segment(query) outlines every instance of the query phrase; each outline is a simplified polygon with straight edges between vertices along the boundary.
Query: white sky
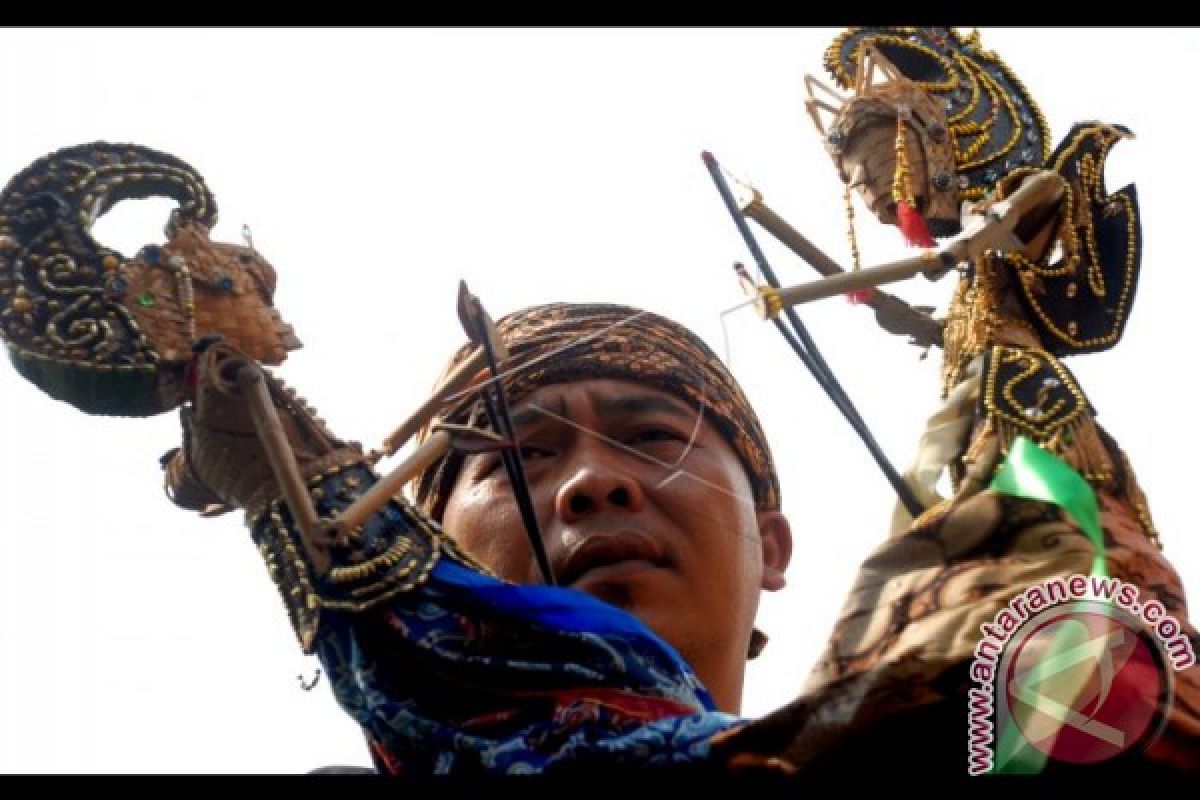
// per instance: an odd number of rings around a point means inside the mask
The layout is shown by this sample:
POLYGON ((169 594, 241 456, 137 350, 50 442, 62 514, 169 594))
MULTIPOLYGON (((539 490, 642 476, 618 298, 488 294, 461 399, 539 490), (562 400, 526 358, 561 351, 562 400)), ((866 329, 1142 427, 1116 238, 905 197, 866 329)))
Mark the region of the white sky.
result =
MULTIPOLYGON (((0 29, 0 181, 59 147, 101 139, 136 142, 180 156, 206 176, 222 214, 213 238, 238 242, 243 222, 280 275, 277 305, 305 343, 282 370, 341 435, 374 445, 424 396, 461 334, 454 311, 455 283, 464 277, 495 317, 519 307, 553 300, 621 302, 671 315, 724 351, 720 312, 742 299, 729 265, 749 258, 698 156, 704 148, 763 191, 768 203, 842 263, 848 262, 840 183, 803 109, 802 75, 821 71, 821 55, 836 30, 20 30, 0 29)), ((299 689, 297 674, 311 678, 317 661, 300 654, 281 604, 238 514, 204 521, 174 508, 162 495, 158 456, 179 441, 175 414, 144 420, 91 418, 42 394, 6 364, 0 370, 0 493, 5 513, 0 529, 0 772, 303 772, 323 764, 369 764, 357 727, 336 705, 324 679, 312 693, 299 689)), ((1038 99, 1057 141, 1075 120, 1126 123, 1139 137, 1116 147, 1109 162, 1109 189, 1137 181, 1146 247, 1136 309, 1117 350, 1068 361, 1106 425, 1127 451, 1147 492, 1168 553, 1194 599, 1200 592, 1200 554, 1184 482, 1196 455, 1192 332, 1200 280, 1193 260, 1196 111, 1182 91, 1200 40, 1197 30, 983 30, 984 43, 1004 56, 1038 99)), ((744 311, 727 317, 733 370, 755 403, 774 448, 797 545, 788 590, 766 597, 759 620, 773 642, 749 671, 745 713, 759 715, 793 698, 825 639, 858 563, 885 534, 893 496, 865 450, 769 324, 744 311)), ((810 330, 897 468, 906 466, 937 393, 938 353, 919 363, 917 350, 875 328, 870 312, 837 299, 801 309, 810 330)), ((112 213, 99 226, 100 237, 128 253, 159 240, 166 202, 112 213)), ((859 236, 866 265, 902 254, 898 234, 870 222, 860 208, 859 236)), ((763 232, 769 258, 785 282, 809 280, 813 273, 763 232)), ((952 286, 920 281, 895 290, 910 300, 944 303, 952 286)))

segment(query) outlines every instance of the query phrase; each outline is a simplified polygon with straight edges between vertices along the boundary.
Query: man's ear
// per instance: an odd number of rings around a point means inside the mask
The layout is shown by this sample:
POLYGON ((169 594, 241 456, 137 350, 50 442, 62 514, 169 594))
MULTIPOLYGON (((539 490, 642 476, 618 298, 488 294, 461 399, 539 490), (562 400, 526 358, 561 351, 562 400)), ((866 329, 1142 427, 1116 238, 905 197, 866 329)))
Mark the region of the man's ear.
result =
POLYGON ((763 564, 762 588, 771 591, 782 589, 786 584, 785 571, 790 561, 792 552, 792 539, 790 525, 786 517, 779 511, 758 511, 757 518, 762 550, 763 564))

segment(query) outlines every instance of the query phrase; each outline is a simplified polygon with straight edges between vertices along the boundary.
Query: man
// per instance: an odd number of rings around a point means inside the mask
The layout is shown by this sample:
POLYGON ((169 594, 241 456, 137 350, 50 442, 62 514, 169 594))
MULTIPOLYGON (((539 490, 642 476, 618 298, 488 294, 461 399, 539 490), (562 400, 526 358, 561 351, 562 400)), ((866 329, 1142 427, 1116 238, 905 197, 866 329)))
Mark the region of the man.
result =
MULTIPOLYGON (((246 509, 252 533, 282 594, 302 647, 320 656, 340 703, 365 728, 377 768, 390 773, 536 771, 562 766, 704 762, 712 736, 738 722, 746 657, 757 652, 765 638, 752 628, 760 591, 781 589, 792 546, 769 449, 755 413, 727 369, 698 337, 667 318, 623 306, 549 304, 501 318, 497 329, 510 353, 503 374, 537 521, 559 588, 541 587, 518 507, 497 452, 452 453, 420 476, 417 496, 425 514, 395 499, 346 540, 312 547, 286 503, 244 408, 236 377, 240 354, 224 344, 210 346, 198 359, 196 402, 184 411, 185 447, 167 469, 174 499, 199 508, 215 502, 246 509)), ((377 481, 358 447, 338 440, 274 382, 275 404, 320 516, 334 517, 377 481)), ((443 414, 440 424, 484 426, 483 403, 471 393, 443 414)))
MULTIPOLYGON (((779 504, 779 489, 767 442, 752 408, 726 368, 696 335, 664 317, 621 306, 550 304, 506 317, 498 325, 518 365, 507 387, 539 527, 558 581, 631 612, 677 649, 696 672, 723 711, 739 712, 746 656, 753 644, 753 622, 760 590, 780 590, 791 552, 791 532, 779 504), (522 372, 521 361, 552 357, 532 373, 522 372)), ((506 580, 527 584, 537 580, 536 565, 499 455, 494 453, 447 460, 427 471, 419 482, 418 500, 457 542, 506 580)), ((477 402, 453 410, 447 421, 480 423, 483 411, 477 402)), ((451 363, 456 365, 469 354, 464 347, 451 363)))

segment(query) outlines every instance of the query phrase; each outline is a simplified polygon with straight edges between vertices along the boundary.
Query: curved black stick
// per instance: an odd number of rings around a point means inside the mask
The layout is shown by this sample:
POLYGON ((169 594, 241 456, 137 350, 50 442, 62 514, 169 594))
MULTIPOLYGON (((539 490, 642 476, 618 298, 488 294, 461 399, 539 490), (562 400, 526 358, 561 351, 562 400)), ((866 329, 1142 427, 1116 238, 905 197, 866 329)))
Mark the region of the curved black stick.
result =
MULTIPOLYGON (((908 511, 914 518, 924 511, 924 507, 884 454, 863 419, 823 358, 803 323, 792 306, 782 310, 795 331, 790 330, 777 316, 773 321, 778 330, 857 433, 908 511)), ((723 200, 757 265, 771 287, 779 290, 780 283, 753 235, 743 215, 739 211, 735 200, 714 156, 705 150, 702 157, 723 200)))
POLYGON ((488 317, 477 297, 470 294, 464 282, 460 282, 459 308, 460 316, 469 337, 483 348, 492 381, 480 392, 491 427, 512 445, 501 450, 500 455, 511 485, 536 560, 546 585, 555 586, 556 582, 547 554, 531 499, 520 453, 520 447, 511 419, 500 376, 488 317))

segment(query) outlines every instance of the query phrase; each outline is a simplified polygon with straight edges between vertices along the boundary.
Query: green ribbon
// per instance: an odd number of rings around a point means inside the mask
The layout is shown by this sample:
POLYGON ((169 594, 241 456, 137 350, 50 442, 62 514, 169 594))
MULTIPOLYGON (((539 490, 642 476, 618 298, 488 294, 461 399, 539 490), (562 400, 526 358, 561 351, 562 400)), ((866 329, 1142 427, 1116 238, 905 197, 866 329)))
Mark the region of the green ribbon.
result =
MULTIPOLYGON (((1009 495, 1053 504, 1063 509, 1073 520, 1093 544, 1095 552, 1090 574, 1108 577, 1105 549, 1096 496, 1086 479, 1068 464, 1026 437, 1020 435, 1014 441, 1005 460, 998 470, 990 486, 992 490, 1009 495)), ((993 774, 1039 774, 1044 768, 1047 756, 1027 742, 1011 720, 1009 727, 997 736, 993 774)), ((1063 649, 1057 638, 1050 648, 1051 655, 1063 649)))
POLYGON ((990 486, 992 490, 1014 496, 1053 504, 1062 508, 1074 521, 1093 544, 1095 552, 1091 571, 1093 575, 1108 577, 1104 542, 1096 496, 1086 479, 1065 462, 1024 436, 1018 436, 1014 441, 1005 460, 998 470, 990 486))

